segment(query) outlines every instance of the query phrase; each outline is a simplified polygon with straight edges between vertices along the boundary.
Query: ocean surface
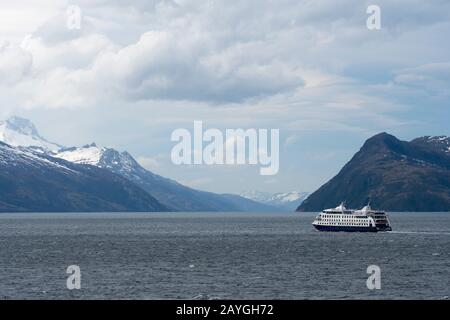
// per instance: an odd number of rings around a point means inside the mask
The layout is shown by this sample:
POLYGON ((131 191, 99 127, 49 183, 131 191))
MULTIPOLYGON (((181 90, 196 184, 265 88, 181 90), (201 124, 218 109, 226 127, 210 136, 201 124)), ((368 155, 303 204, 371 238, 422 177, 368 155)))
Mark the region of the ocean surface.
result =
POLYGON ((0 214, 0 299, 448 299, 450 295, 450 213, 390 213, 390 219, 394 231, 386 233, 324 233, 315 231, 311 225, 315 213, 273 213, 269 214, 227 213, 124 213, 40 214, 0 214), (66 285, 68 265, 79 265, 81 272, 81 290, 68 290, 66 285), (369 290, 366 285, 368 265, 378 265, 381 270, 381 290, 369 290))

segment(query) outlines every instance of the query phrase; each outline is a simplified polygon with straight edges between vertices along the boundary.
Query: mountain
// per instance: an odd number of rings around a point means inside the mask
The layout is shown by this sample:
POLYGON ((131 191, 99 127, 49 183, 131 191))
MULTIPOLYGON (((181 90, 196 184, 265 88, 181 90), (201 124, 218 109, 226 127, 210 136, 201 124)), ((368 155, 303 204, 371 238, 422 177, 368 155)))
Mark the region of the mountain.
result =
POLYGON ((423 137, 417 138, 412 141, 411 142, 412 145, 418 146, 424 148, 431 149, 432 151, 450 156, 450 138, 446 136, 427 136, 423 137))
POLYGON ((393 211, 450 211, 450 138, 444 136, 436 137, 421 137, 408 142, 399 140, 395 137, 386 133, 381 133, 367 140, 362 147, 334 178, 329 181, 312 194, 298 207, 297 211, 317 211, 326 208, 334 207, 342 201, 346 201, 347 207, 359 208, 363 206, 370 200, 372 207, 393 211))
POLYGON ((20 147, 13 147, 4 143, 0 142, 0 212, 94 212, 115 211, 164 211, 168 210, 149 194, 126 179, 107 170, 87 165, 77 164, 53 157, 32 148, 20 147))
POLYGON ((248 191, 246 192, 241 192, 240 196, 268 205, 275 207, 282 210, 290 211, 294 211, 306 198, 310 194, 306 192, 300 192, 276 193, 272 193, 256 191, 248 191))
POLYGON ((48 141, 44 138, 40 136, 36 128, 33 123, 26 119, 18 117, 12 117, 5 121, 0 121, 0 141, 12 146, 16 146, 31 147, 39 148, 48 151, 58 151, 61 147, 60 145, 48 141))
MULTIPOLYGON (((98 172, 108 172, 126 179, 127 182, 141 191, 145 191, 154 202, 154 208, 147 211, 163 210, 180 211, 273 211, 277 209, 236 195, 223 195, 196 190, 182 185, 177 182, 155 174, 145 169, 127 152, 119 152, 111 148, 99 147, 95 143, 81 147, 67 148, 55 143, 50 142, 41 136, 32 122, 26 119, 13 117, 5 121, 0 121, 0 140, 12 146, 23 148, 35 154, 52 158, 53 163, 55 158, 79 165, 83 167, 93 166, 103 170, 98 172)), ((135 210, 140 212, 142 208, 137 206, 135 210)), ((126 205, 121 210, 128 211, 126 205)), ((101 211, 92 209, 87 211, 101 211)))
POLYGON ((109 170, 124 177, 137 185, 157 199, 158 201, 171 210, 178 211, 275 211, 275 207, 270 206, 238 196, 232 195, 224 195, 192 189, 170 179, 155 174, 144 168, 127 152, 120 152, 111 148, 99 147, 94 143, 77 148, 65 148, 53 156, 72 162, 82 164, 88 164, 109 170))

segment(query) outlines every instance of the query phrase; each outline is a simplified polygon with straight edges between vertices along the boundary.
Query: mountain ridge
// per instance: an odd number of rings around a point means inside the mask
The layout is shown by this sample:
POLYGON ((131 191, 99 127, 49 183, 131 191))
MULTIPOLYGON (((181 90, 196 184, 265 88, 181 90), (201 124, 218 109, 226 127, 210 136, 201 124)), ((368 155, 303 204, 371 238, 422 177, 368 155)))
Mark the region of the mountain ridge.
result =
POLYGON ((93 143, 79 147, 65 147, 51 143, 41 136, 32 122, 22 118, 14 117, 2 122, 4 127, 0 127, 0 140, 4 139, 17 147, 26 147, 40 152, 49 156, 82 165, 88 165, 107 170, 126 179, 147 193, 165 208, 174 211, 276 211, 277 208, 235 195, 213 193, 190 188, 175 181, 156 174, 144 168, 126 151, 120 152, 112 148, 100 147, 93 143))
POLYGON ((32 148, 22 147, 16 147, 0 142, 0 212, 104 212, 119 211, 123 212, 134 211, 144 212, 153 211, 167 211, 167 208, 146 192, 127 180, 107 170, 87 165, 77 164, 53 157, 32 148))
POLYGON ((367 139, 361 148, 343 167, 339 173, 313 193, 298 207, 296 211, 316 211, 335 206, 344 200, 349 207, 362 207, 370 200, 373 206, 390 211, 450 211, 450 153, 442 146, 450 143, 449 137, 440 136, 440 141, 435 137, 422 137, 407 141, 401 141, 394 136, 384 132, 367 139))
POLYGON ((82 147, 76 148, 64 149, 59 153, 55 154, 55 156, 72 162, 95 165, 101 168, 107 169, 128 179, 136 184, 149 193, 165 206, 175 211, 275 211, 276 207, 263 204, 236 195, 224 194, 218 194, 210 192, 193 189, 183 185, 175 181, 156 174, 144 168, 126 151, 120 152, 112 148, 100 147, 93 143, 82 147))

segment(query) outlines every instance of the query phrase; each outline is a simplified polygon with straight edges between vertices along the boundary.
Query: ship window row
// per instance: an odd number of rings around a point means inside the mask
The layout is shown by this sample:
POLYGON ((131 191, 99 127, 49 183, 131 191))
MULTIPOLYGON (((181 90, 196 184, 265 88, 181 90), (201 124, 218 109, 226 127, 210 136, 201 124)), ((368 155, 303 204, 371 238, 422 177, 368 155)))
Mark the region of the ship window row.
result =
POLYGON ((345 219, 330 217, 332 218, 328 217, 322 217, 323 220, 328 221, 360 221, 360 218, 349 218, 345 219))
POLYGON ((337 225, 350 226, 348 225, 353 226, 358 226, 367 225, 367 223, 358 223, 352 222, 346 223, 340 222, 336 223, 328 222, 324 222, 324 224, 329 225, 337 225))
MULTIPOLYGON (((361 226, 366 225, 368 224, 352 223, 337 223, 333 225, 346 226, 361 226)), ((329 223, 324 223, 327 224, 331 224, 329 223)))

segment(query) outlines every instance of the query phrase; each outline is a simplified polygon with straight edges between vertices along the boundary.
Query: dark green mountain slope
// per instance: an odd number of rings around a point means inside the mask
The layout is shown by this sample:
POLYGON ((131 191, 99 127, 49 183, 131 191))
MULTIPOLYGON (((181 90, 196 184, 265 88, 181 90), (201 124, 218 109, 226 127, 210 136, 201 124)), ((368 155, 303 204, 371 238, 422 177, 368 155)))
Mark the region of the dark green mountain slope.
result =
POLYGON ((446 137, 426 137, 418 138, 410 142, 402 141, 386 133, 381 133, 367 140, 363 146, 341 170, 337 175, 311 195, 298 207, 297 211, 315 211, 337 206, 342 200, 346 202, 347 207, 356 208, 362 207, 370 199, 372 207, 392 211, 450 211, 450 139, 446 137))
POLYGON ((30 148, 16 148, 0 142, 0 212, 80 212, 123 211, 166 211, 167 209, 149 194, 128 180, 107 170, 88 165, 75 164, 64 160, 51 157, 30 148))

